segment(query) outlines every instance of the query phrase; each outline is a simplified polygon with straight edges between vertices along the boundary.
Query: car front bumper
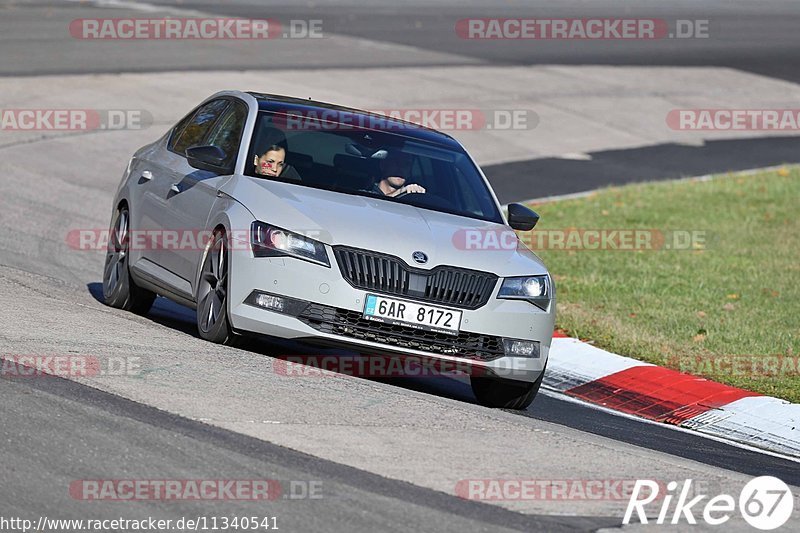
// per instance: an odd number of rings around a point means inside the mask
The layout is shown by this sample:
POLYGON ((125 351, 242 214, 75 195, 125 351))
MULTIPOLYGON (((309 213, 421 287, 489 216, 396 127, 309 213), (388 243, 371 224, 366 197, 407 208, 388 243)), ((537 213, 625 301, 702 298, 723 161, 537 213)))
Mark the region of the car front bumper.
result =
MULTIPOLYGON (((355 288, 344 279, 329 246, 328 255, 332 259, 330 268, 291 257, 254 257, 246 243, 239 242, 232 246, 230 260, 229 315, 232 327, 238 331, 342 347, 368 354, 407 356, 444 361, 479 369, 483 372, 516 380, 532 382, 539 378, 545 367, 551 342, 555 317, 555 301, 544 311, 526 301, 497 299, 498 281, 487 304, 475 310, 462 309, 461 333, 457 336, 430 333, 400 326, 386 326, 361 320, 366 294, 381 293, 355 288), (502 338, 531 340, 540 342, 539 357, 504 356, 502 338), (254 290, 291 299, 283 312, 266 309, 247 302, 254 290), (481 346, 492 346, 482 351, 481 346)), ((414 300, 403 296, 386 295, 391 298, 414 300)))

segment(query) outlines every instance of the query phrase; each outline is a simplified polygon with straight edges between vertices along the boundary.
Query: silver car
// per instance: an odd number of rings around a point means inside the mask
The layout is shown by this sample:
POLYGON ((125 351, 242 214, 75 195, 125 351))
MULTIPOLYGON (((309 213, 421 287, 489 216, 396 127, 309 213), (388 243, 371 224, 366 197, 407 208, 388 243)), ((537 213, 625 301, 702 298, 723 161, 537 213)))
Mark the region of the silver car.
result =
POLYGON ((129 162, 114 199, 110 235, 103 280, 103 296, 107 305, 146 314, 158 294, 196 309, 199 336, 216 343, 231 343, 242 335, 264 335, 394 358, 410 358, 468 368, 475 397, 484 405, 520 409, 528 406, 538 391, 546 365, 555 320, 555 288, 544 264, 518 240, 515 230, 532 231, 538 215, 520 204, 510 204, 505 213, 477 164, 456 140, 441 132, 364 111, 284 96, 227 91, 209 97, 155 142, 139 149, 129 162))

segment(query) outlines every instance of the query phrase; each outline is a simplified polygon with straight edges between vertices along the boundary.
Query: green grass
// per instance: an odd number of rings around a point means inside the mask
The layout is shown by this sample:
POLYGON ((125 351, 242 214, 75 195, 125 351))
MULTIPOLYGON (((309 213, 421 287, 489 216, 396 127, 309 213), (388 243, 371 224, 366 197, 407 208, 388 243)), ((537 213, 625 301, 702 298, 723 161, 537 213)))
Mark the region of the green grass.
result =
POLYGON ((761 393, 800 402, 800 374, 798 368, 800 341, 800 169, 790 168, 747 175, 718 176, 708 181, 678 181, 607 188, 583 198, 531 205, 542 217, 534 233, 567 229, 639 229, 696 231, 706 239, 687 250, 586 250, 545 248, 536 250, 547 265, 557 284, 557 325, 573 336, 593 341, 595 345, 623 355, 685 371, 761 393), (733 370, 724 364, 728 356, 741 356, 733 370), (779 364, 773 372, 762 371, 760 364, 779 364))

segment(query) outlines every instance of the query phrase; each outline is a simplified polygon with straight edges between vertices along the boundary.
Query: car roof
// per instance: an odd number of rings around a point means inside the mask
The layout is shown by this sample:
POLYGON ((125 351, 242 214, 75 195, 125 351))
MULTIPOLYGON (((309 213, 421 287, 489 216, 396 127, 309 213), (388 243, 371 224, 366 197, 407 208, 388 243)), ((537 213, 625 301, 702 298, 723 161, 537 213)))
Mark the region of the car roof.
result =
POLYGON ((324 113, 332 111, 348 115, 355 120, 349 124, 374 124, 377 120, 383 126, 374 128, 367 126, 359 126, 368 129, 376 129, 400 135, 409 138, 425 141, 463 150, 462 146, 451 136, 436 130, 397 118, 391 117, 368 111, 314 100, 287 96, 252 92, 247 92, 257 100, 260 111, 285 112, 295 112, 301 115, 326 120, 324 113))

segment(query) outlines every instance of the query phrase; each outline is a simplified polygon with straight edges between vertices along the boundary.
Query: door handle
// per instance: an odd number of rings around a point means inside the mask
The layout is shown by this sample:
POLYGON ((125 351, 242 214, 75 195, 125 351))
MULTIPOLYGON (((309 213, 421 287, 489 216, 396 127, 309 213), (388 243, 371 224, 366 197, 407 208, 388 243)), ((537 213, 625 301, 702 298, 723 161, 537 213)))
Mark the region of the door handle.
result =
POLYGON ((152 172, 148 170, 144 170, 141 175, 141 178, 148 181, 152 179, 154 177, 153 176, 152 172))
POLYGON ((171 185, 170 190, 171 192, 176 193, 176 194, 181 192, 180 187, 179 189, 178 183, 175 183, 171 185))

